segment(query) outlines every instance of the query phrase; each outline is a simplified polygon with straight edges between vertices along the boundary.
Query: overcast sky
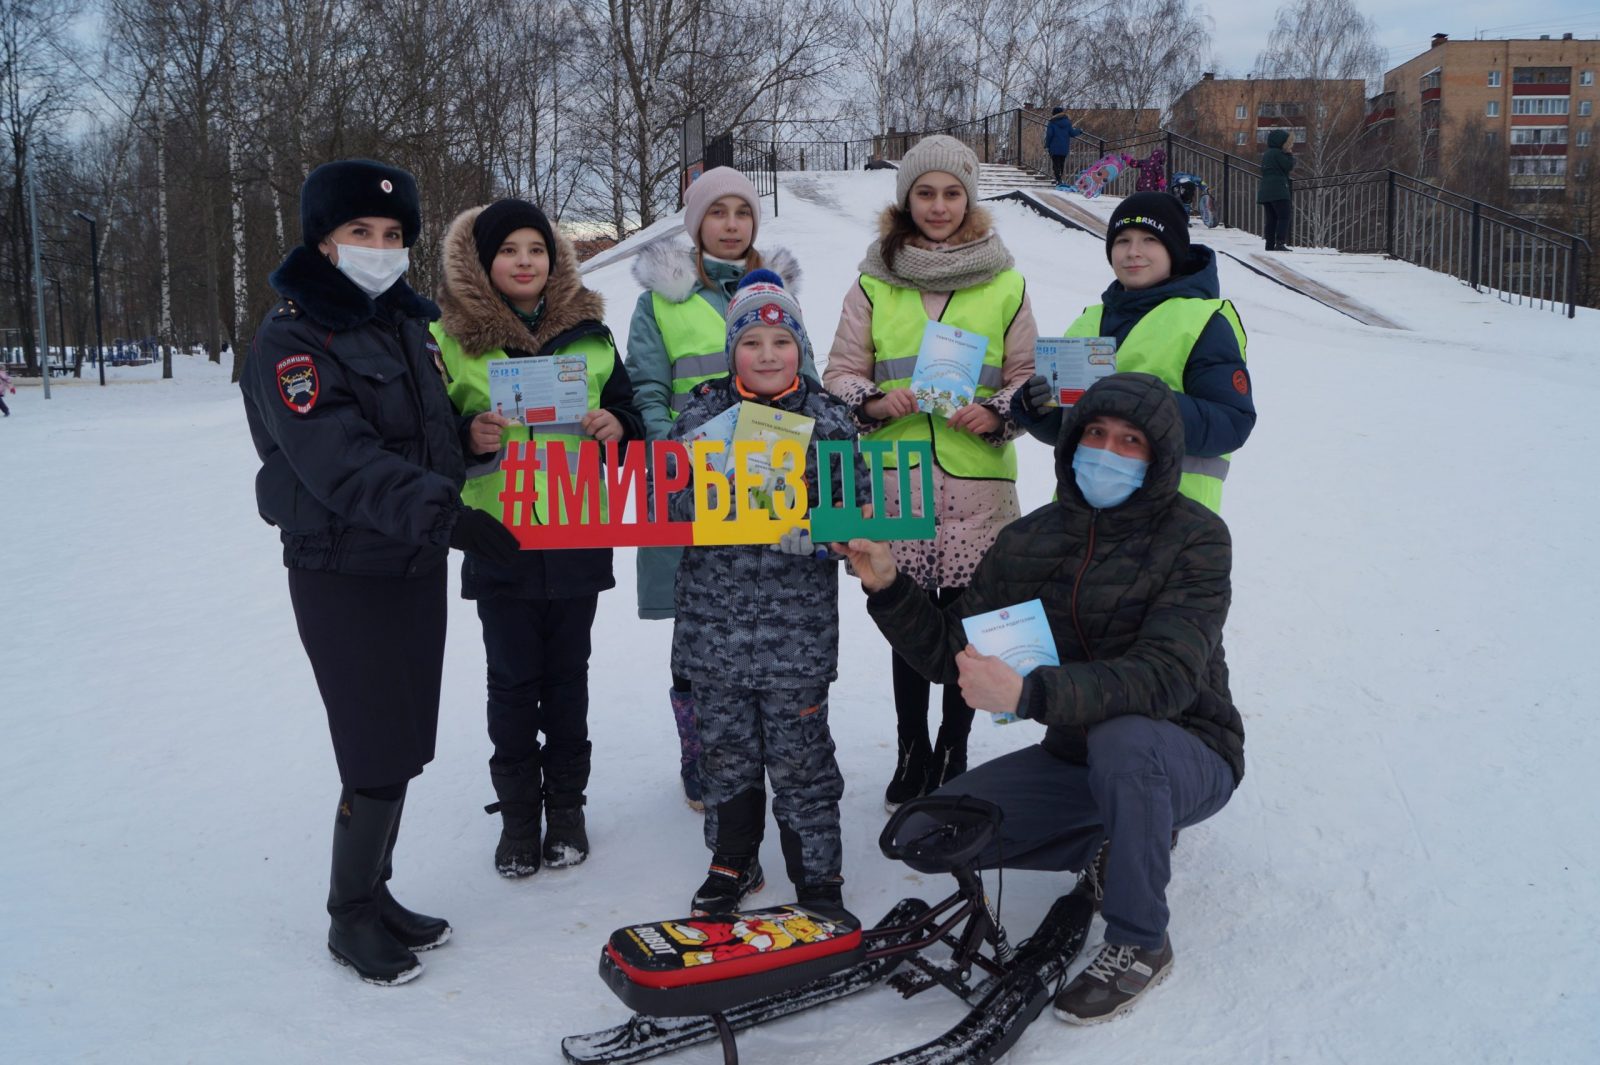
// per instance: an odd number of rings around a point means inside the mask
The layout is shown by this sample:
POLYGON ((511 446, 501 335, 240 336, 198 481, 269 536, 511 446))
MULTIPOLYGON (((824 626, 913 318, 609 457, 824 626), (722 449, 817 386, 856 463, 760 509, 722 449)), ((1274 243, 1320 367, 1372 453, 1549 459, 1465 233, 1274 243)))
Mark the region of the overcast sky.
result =
MULTIPOLYGON (((1425 0, 1403 3, 1357 0, 1357 7, 1376 22, 1378 43, 1387 53, 1385 69, 1391 68, 1427 49, 1433 33, 1444 32, 1457 39, 1558 36, 1569 31, 1576 37, 1600 37, 1600 0, 1537 0, 1533 3, 1514 4, 1501 0, 1425 0)), ((1217 72, 1240 76, 1250 71, 1265 42, 1282 0, 1201 0, 1214 23, 1213 48, 1217 72)))

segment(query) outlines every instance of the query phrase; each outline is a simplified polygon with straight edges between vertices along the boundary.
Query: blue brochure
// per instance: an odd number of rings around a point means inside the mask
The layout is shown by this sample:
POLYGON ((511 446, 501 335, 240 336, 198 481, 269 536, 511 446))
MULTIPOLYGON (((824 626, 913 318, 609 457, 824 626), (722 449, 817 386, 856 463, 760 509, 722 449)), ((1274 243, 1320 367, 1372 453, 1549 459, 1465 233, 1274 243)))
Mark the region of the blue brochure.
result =
MULTIPOLYGON (((1055 642, 1042 602, 1038 598, 1015 605, 964 618, 963 625, 969 642, 979 653, 1000 658, 1023 677, 1039 666, 1056 666, 1060 664, 1055 642)), ((1013 712, 993 714, 996 724, 1006 724, 1018 720, 1013 712)))

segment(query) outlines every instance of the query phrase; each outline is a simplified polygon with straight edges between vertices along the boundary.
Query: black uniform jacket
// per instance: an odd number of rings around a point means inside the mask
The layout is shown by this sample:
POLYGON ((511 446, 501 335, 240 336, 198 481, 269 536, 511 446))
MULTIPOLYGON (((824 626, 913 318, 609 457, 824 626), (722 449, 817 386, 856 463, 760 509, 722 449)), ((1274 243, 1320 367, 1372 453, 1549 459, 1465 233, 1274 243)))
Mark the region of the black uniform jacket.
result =
POLYGON ((263 463, 256 480, 258 508, 264 520, 280 528, 286 567, 375 576, 410 576, 427 572, 446 561, 448 537, 460 512, 469 420, 456 414, 443 385, 437 348, 426 328, 439 309, 400 281, 373 301, 313 248, 294 248, 269 281, 282 298, 267 314, 254 337, 240 382, 253 441, 263 463))

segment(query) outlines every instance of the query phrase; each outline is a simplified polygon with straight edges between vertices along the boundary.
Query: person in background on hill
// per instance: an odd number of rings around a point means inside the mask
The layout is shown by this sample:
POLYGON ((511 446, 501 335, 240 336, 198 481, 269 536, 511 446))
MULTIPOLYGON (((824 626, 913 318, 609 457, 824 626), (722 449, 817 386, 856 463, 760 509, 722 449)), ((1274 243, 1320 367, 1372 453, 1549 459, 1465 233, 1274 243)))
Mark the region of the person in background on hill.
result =
POLYGON ((255 478, 259 514, 280 529, 291 603, 326 711, 342 788, 336 816, 328 903, 330 952, 372 984, 398 984, 421 974, 415 952, 442 945, 452 932, 447 921, 406 910, 387 888, 408 784, 434 756, 447 616, 447 554, 451 545, 510 565, 518 542, 497 520, 460 502, 466 456, 488 417, 458 417, 446 393, 438 352, 426 329, 439 310, 402 281, 422 222, 415 178, 404 170, 360 159, 327 163, 310 172, 301 190, 302 242, 269 278, 280 298, 257 329, 240 381, 250 432, 263 465, 255 478))
MULTIPOLYGON (((697 384, 728 375, 728 361, 724 350, 725 312, 739 280, 749 271, 766 267, 779 274, 790 293, 798 293, 801 269, 791 253, 779 247, 764 255, 754 247, 760 219, 760 197, 749 179, 730 167, 716 167, 693 182, 684 196, 684 227, 690 243, 663 240, 647 246, 634 261, 633 276, 643 289, 628 328, 626 367, 649 441, 664 440, 697 384)), ((682 549, 673 547, 640 548, 637 553, 638 615, 645 619, 671 619, 674 611, 674 582, 682 549)), ((668 696, 680 742, 680 774, 686 801, 695 810, 703 808, 697 765, 699 751, 692 686, 688 678, 675 673, 668 696)), ((802 349, 801 372, 814 381, 818 379, 808 342, 802 349)))
POLYGON ((1261 176, 1256 200, 1263 207, 1265 247, 1266 251, 1293 251, 1287 244, 1292 218, 1292 172, 1296 163, 1295 156, 1284 147, 1289 141, 1289 130, 1275 129, 1268 134, 1267 142, 1268 146, 1261 159, 1261 176))
MULTIPOLYGON (((911 501, 899 499, 898 478, 885 478, 887 514, 898 517, 902 506, 938 517, 937 539, 894 543, 895 561, 931 600, 944 606, 961 594, 977 562, 1002 527, 1019 516, 1016 457, 1011 440, 1022 431, 1010 415, 1014 393, 1033 373, 1033 346, 1037 331, 1023 280, 986 210, 976 205, 978 162, 975 153, 953 137, 938 135, 920 141, 906 153, 896 177, 896 199, 881 215, 878 234, 860 265, 861 276, 846 296, 823 380, 828 389, 851 406, 872 439, 929 441, 935 457, 933 500, 920 498, 920 480, 911 501), (920 411, 909 383, 928 322, 938 321, 986 339, 985 352, 974 400, 945 417, 920 411)), ((941 721, 934 744, 928 738, 929 683, 896 653, 892 664, 898 747, 896 769, 884 795, 888 809, 943 784, 964 771, 973 712, 952 685, 943 690, 941 721)))
MULTIPOLYGON (((785 866, 801 904, 824 917, 848 917, 842 901, 842 861, 839 808, 843 785, 828 724, 828 690, 838 671, 837 557, 816 549, 805 527, 794 527, 777 544, 686 548, 677 577, 672 669, 693 682, 702 748, 699 765, 706 809, 704 836, 712 857, 706 880, 691 901, 695 913, 730 913, 765 881, 758 858, 766 818, 763 770, 771 780, 785 866)), ((804 475, 809 500, 817 500, 817 440, 856 440, 858 428, 848 408, 799 371, 807 341, 799 306, 774 272, 759 269, 746 275, 728 307, 726 357, 732 374, 699 383, 670 433, 679 441, 738 403, 757 404, 815 419, 804 475)), ((854 473, 858 504, 870 503, 870 474, 857 451, 854 473)), ((694 489, 674 493, 673 512, 680 520, 693 520, 694 489)))
MULTIPOLYGON (((487 720, 493 750, 488 769, 497 800, 486 809, 502 817, 494 864, 501 875, 511 878, 533 875, 542 864, 558 868, 582 863, 590 852, 584 813, 592 750, 587 724, 591 635, 600 592, 615 586, 610 548, 520 552, 509 565, 467 551, 461 570, 462 598, 474 600, 482 625, 487 667, 487 720)), ((533 431, 499 414, 484 414, 474 450, 493 454, 490 462, 468 469, 463 502, 499 520, 506 475, 498 468, 503 446, 513 441, 562 442, 573 455, 583 440, 624 443, 643 438, 643 422, 634 407, 632 388, 606 325, 602 297, 581 285, 572 241, 555 231, 541 209, 518 198, 466 210, 451 223, 442 250, 441 316, 430 329, 442 355, 450 398, 460 414, 474 417, 490 410, 489 366, 498 360, 581 356, 585 363, 589 406, 580 423, 533 431)), ((543 471, 534 474, 537 493, 546 497, 543 471)))
POLYGON ((11 377, 4 367, 0 365, 0 413, 7 417, 11 415, 4 398, 7 393, 15 396, 16 390, 11 377))
POLYGON ((1060 106, 1053 108, 1051 119, 1047 124, 1044 136, 1046 151, 1050 156, 1055 183, 1059 186, 1064 182, 1063 172, 1071 147, 1072 140, 1084 132, 1074 126, 1070 117, 1060 106))
POLYGON ((1095 383, 1070 412, 1055 450, 1058 498, 1003 529, 957 604, 938 610, 898 568, 887 545, 855 539, 844 549, 868 594, 868 612, 898 651, 931 681, 959 684, 971 705, 988 712, 1010 712, 1046 727, 1043 741, 979 765, 941 791, 995 802, 1005 814, 996 839, 978 860, 980 867, 1083 871, 1077 891, 1095 902, 1106 921, 1105 942, 1087 966, 1055 996, 1055 1015, 1073 1024, 1095 1024, 1119 1015, 1168 974, 1173 956, 1165 891, 1171 876, 1170 833, 1214 816, 1228 802, 1244 774, 1244 728, 1230 693, 1222 636, 1231 597, 1231 540, 1222 519, 1176 491, 1185 451, 1182 419, 1171 391, 1153 375, 1119 373, 1095 383), (1018 675, 1003 659, 978 653, 967 641, 961 619, 1033 599, 1042 599, 1061 664, 1018 675))
POLYGON ((895 164, 887 160, 880 154, 875 153, 869 158, 868 162, 864 165, 863 169, 868 171, 881 170, 893 170, 897 169, 895 164))
MULTIPOLYGON (((1146 372, 1161 378, 1176 394, 1187 448, 1179 491, 1218 512, 1232 452, 1247 441, 1256 419, 1251 380, 1245 361, 1246 334, 1232 303, 1220 297, 1215 253, 1207 246, 1190 243, 1187 211, 1168 193, 1146 192, 1127 197, 1111 214, 1105 249, 1115 276, 1098 305, 1089 307, 1067 328, 1065 336, 1108 337, 1117 340, 1116 369, 1120 372, 1146 372)), ((1050 389, 1042 376, 1034 376, 1020 393, 1013 415, 1039 440, 1055 446, 1064 412, 1050 405, 1050 389)))

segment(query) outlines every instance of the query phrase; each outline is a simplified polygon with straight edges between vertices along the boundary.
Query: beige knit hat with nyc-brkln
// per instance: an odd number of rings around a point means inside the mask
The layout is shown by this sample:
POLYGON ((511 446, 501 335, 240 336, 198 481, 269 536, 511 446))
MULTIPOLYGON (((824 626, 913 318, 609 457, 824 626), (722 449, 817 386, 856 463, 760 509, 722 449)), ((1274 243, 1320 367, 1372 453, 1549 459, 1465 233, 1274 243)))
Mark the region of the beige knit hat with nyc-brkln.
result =
POLYGON ((918 178, 929 172, 946 172, 957 178, 964 186, 969 204, 976 203, 979 161, 975 152, 960 141, 948 135, 934 135, 921 140, 905 153, 899 167, 896 182, 897 207, 907 206, 910 193, 918 178))

